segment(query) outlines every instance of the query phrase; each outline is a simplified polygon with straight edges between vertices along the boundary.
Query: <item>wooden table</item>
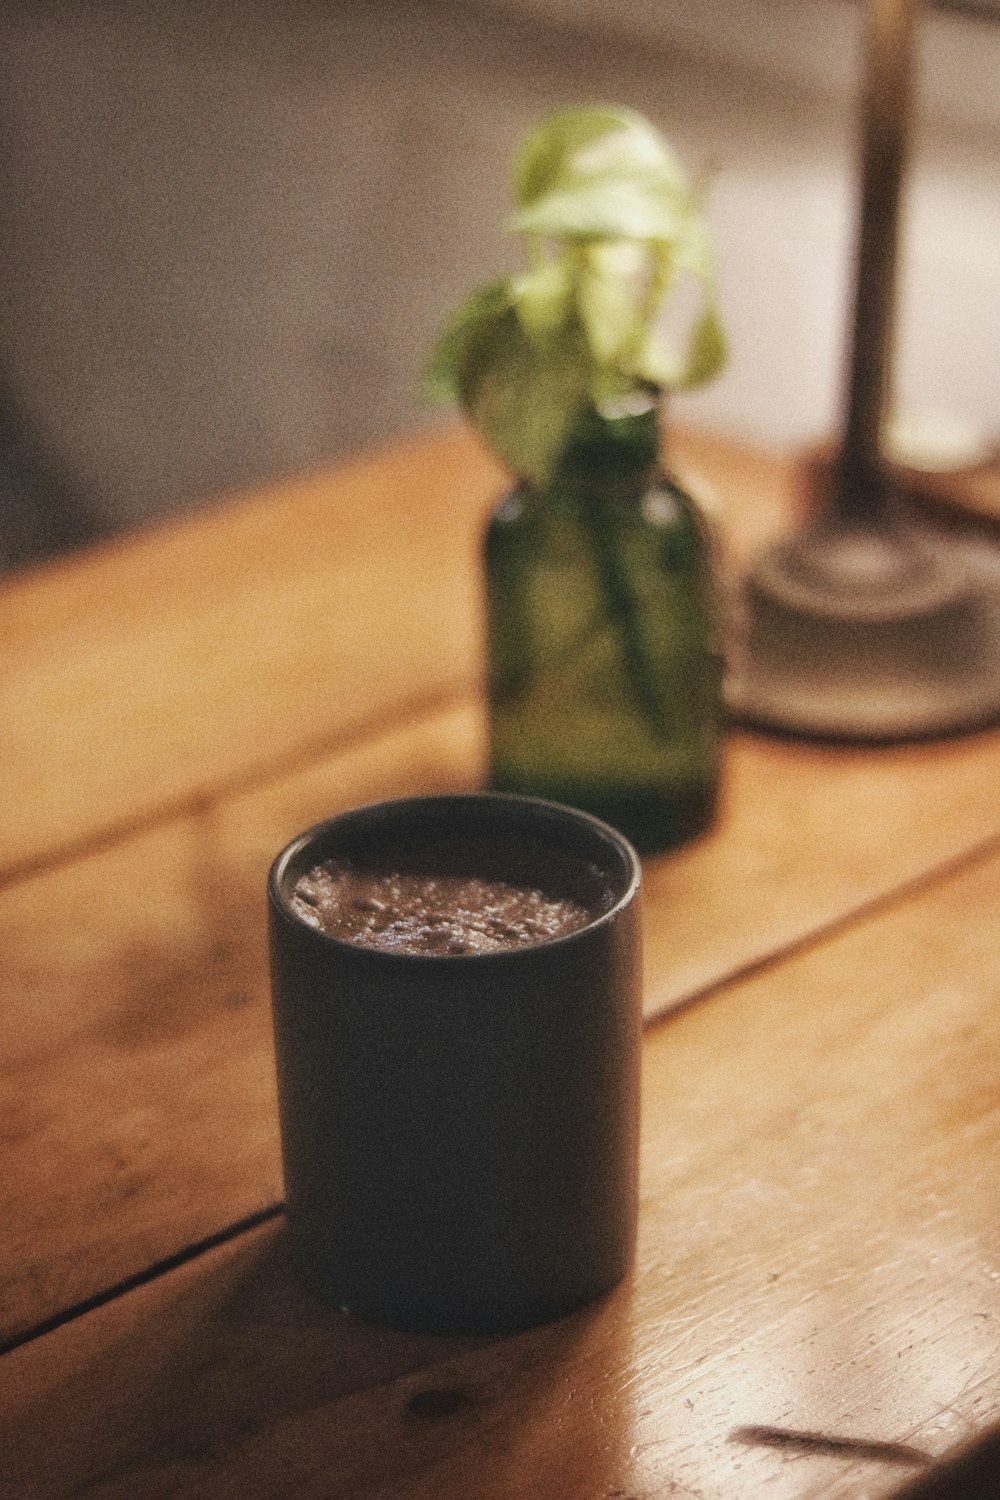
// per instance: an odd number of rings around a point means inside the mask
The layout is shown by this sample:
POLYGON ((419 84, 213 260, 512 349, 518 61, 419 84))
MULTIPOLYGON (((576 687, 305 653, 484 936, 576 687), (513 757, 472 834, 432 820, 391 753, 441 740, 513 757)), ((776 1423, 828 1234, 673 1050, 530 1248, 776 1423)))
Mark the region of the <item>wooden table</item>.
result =
MULTIPOLYGON (((937 1474, 936 1460, 1000 1423, 1000 807, 998 734, 888 750, 832 749, 734 732, 727 746, 723 813, 709 837, 645 866, 646 1012, 641 1246, 634 1278, 606 1301, 562 1322, 503 1340, 432 1340, 362 1327, 302 1294, 286 1273, 262 914, 264 871, 290 835, 333 810, 384 796, 475 787, 482 770, 477 538, 502 477, 467 436, 447 430, 33 573, 0 586, 0 939, 3 1021, 0 1205, 0 1495, 7 1497, 510 1497, 515 1500, 876 1499, 937 1474)), ((795 504, 789 466, 706 438, 683 437, 678 453, 717 493, 731 555, 738 561, 788 521, 795 504)))

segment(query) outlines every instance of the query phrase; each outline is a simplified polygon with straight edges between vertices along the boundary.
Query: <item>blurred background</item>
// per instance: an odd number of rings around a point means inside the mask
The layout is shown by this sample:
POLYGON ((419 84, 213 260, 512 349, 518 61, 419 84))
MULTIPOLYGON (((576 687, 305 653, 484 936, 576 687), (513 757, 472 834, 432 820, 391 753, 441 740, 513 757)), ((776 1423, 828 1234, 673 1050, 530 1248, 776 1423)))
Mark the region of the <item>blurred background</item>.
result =
MULTIPOLYGON (((719 383, 675 403, 677 420, 789 451, 838 426, 851 289, 859 80, 865 7, 851 0, 451 0, 143 0, 7 0, 0 19, 0 569, 8 569, 447 419, 420 405, 419 371, 443 317, 470 288, 516 263, 517 247, 505 234, 508 163, 517 137, 548 110, 589 101, 630 104, 662 126, 693 175, 707 170, 731 363, 719 383)), ((928 9, 921 22, 919 81, 903 233, 897 372, 898 407, 914 421, 956 419, 992 439, 1000 425, 1000 14, 986 4, 928 9)))

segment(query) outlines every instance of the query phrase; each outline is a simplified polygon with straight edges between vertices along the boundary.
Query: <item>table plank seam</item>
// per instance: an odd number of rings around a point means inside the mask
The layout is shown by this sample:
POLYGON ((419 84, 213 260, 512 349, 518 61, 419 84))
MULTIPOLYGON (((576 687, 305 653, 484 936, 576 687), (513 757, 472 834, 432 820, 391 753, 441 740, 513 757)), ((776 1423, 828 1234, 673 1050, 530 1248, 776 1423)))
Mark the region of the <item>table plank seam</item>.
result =
MULTIPOLYGON (((775 951, 744 965, 658 1011, 643 1017, 643 1031, 649 1031, 675 1014, 747 979, 758 975, 842 935, 889 910, 900 901, 944 883, 1000 853, 1000 835, 995 835, 961 854, 883 894, 775 951)), ((280 1201, 265 1206, 221 1228, 25 1330, 0 1345, 0 1356, 8 1354, 172 1271, 282 1215, 285 1205, 280 1201)))
POLYGON ((432 694, 399 702, 387 715, 368 718, 333 733, 308 737, 288 751, 252 766, 241 773, 156 804, 143 811, 106 824, 87 833, 34 855, 0 866, 0 892, 112 848, 138 835, 147 833, 179 819, 203 814, 210 805, 240 797, 273 781, 304 770, 334 754, 345 752, 365 742, 399 731, 410 721, 428 718, 472 700, 474 687, 468 679, 457 679, 432 694))
POLYGON ((0 1344, 0 1358, 118 1299, 279 1217, 284 1211, 284 1201, 279 1201, 265 1206, 132 1274, 47 1318, 0 1344))
POLYGON ((977 844, 864 901, 859 905, 777 947, 719 975, 706 984, 667 1001, 660 1007, 645 1011, 642 1029, 647 1030, 739 983, 758 976, 798 956, 821 946, 881 915, 898 905, 956 877, 1000 853, 1000 834, 994 834, 977 844))

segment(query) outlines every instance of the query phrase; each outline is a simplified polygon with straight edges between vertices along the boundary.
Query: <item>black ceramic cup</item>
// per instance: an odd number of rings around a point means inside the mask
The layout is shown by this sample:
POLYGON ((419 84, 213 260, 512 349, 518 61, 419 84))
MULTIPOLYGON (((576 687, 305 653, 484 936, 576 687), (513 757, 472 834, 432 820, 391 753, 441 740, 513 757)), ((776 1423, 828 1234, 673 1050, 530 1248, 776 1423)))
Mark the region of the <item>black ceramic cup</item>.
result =
POLYGON ((277 857, 269 876, 273 1014, 288 1227, 294 1263, 305 1282, 324 1299, 365 1320, 405 1329, 445 1333, 494 1333, 522 1328, 568 1313, 618 1284, 632 1261, 636 1232, 640 1037, 640 861, 626 840, 595 818, 552 803, 495 794, 410 799, 354 809, 302 833, 277 857), (449 868, 474 860, 466 873, 552 888, 552 870, 579 860, 599 872, 602 900, 581 929, 531 946, 483 953, 438 955, 378 951, 326 934, 298 913, 289 897, 296 878, 326 859, 374 865, 402 850, 449 868))

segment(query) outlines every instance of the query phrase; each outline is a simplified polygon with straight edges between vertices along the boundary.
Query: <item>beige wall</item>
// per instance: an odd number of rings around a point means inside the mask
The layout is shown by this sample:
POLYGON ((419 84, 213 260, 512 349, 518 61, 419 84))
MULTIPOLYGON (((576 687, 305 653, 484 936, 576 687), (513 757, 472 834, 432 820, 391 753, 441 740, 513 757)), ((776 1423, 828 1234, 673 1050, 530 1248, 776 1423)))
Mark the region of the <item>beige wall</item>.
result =
MULTIPOLYGON (((788 447, 837 421, 850 262, 858 9, 839 0, 726 0, 635 9, 591 1, 570 10, 561 0, 496 0, 479 8, 390 0, 348 6, 333 0, 162 0, 155 5, 109 0, 51 6, 16 0, 0 13, 0 273, 5 291, 0 330, 0 394, 8 393, 7 437, 28 435, 32 457, 103 529, 131 523, 286 470, 298 469, 431 420, 415 394, 421 361, 444 312, 463 291, 511 262, 503 234, 506 162, 518 133, 547 109, 598 98, 633 104, 661 122, 691 167, 715 166, 712 205, 733 359, 713 390, 677 404, 683 418, 788 447), (566 12, 588 21, 590 36, 565 29, 566 12), (655 33, 635 17, 656 14, 655 33)), ((1000 378, 1000 205, 995 183, 1000 127, 994 86, 985 110, 967 109, 980 69, 1000 77, 1000 30, 934 17, 925 36, 920 131, 908 211, 900 387, 911 408, 957 408, 983 426, 993 424, 1000 378), (973 72, 957 90, 949 72, 964 55, 973 72)))

